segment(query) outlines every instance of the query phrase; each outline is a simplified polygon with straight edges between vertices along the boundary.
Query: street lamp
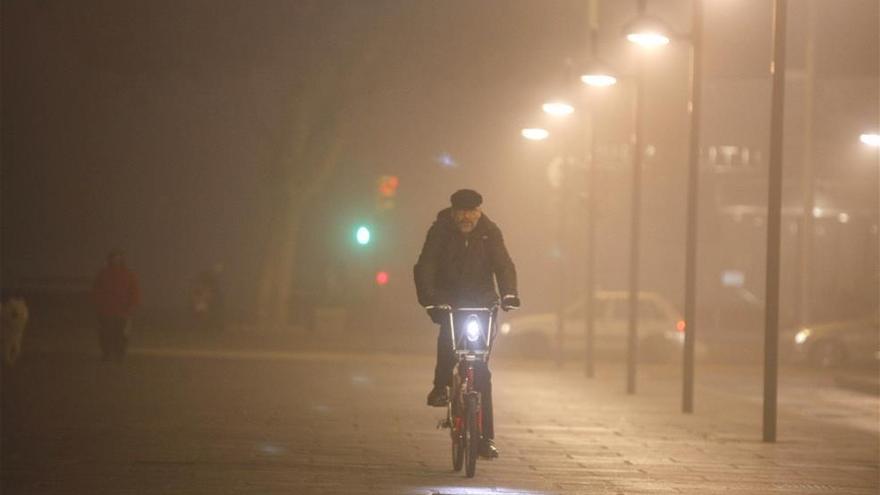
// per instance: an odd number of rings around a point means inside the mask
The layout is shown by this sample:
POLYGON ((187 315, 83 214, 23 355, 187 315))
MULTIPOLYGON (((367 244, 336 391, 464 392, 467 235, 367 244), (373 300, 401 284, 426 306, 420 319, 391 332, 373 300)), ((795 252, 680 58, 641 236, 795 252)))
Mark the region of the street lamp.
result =
MULTIPOLYGON (((688 110, 690 115, 687 206, 686 223, 685 280, 685 338, 683 368, 682 410, 686 413, 693 412, 693 387, 695 339, 697 234, 698 182, 699 164, 699 129, 701 98, 702 18, 702 0, 692 0, 692 29, 689 37, 674 36, 671 28, 662 20, 645 14, 646 0, 638 0, 638 16, 624 26, 624 34, 630 42, 649 48, 667 45, 674 38, 688 40, 690 47, 690 81, 688 110)), ((633 181, 633 212, 631 240, 630 313, 628 344, 628 392, 633 393, 635 389, 636 355, 638 324, 638 279, 639 219, 642 149, 640 128, 643 117, 640 106, 643 95, 643 77, 640 73, 637 80, 635 153, 633 181)))
POLYGON ((529 140, 536 141, 540 141, 544 140, 548 138, 550 133, 546 129, 540 128, 525 128, 521 130, 521 135, 525 138, 529 140))
POLYGON ((592 87, 605 87, 615 85, 617 82, 617 78, 614 74, 614 72, 608 69, 604 64, 594 61, 587 66, 583 72, 580 78, 583 83, 592 87))
POLYGON ((566 102, 560 101, 553 101, 543 104, 542 107, 543 111, 548 114, 555 116, 564 116, 571 115, 574 111, 574 107, 566 102))
POLYGON ((617 83, 617 78, 613 76, 606 74, 585 74, 581 76, 581 81, 586 84, 593 87, 605 87, 613 85, 617 83))
POLYGON ((662 46, 668 44, 671 38, 671 30, 666 23, 659 19, 642 14, 626 25, 624 29, 626 37, 629 41, 639 45, 649 47, 662 46))
POLYGON ((864 133, 860 135, 860 140, 863 144, 874 147, 880 147, 880 134, 876 133, 864 133))

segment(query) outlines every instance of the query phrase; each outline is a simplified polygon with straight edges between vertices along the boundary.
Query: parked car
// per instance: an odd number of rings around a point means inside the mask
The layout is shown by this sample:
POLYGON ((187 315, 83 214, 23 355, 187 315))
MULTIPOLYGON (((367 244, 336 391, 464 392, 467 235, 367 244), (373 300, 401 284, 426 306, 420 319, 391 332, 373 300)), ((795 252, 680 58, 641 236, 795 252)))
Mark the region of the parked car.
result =
POLYGON ((816 367, 829 368, 853 363, 877 361, 880 357, 880 326, 878 317, 874 316, 860 319, 828 323, 803 327, 794 335, 792 344, 796 358, 816 367))
MULTIPOLYGON (((639 297, 639 356, 661 359, 670 357, 681 350, 684 342, 685 323, 681 315, 669 301, 655 292, 640 292, 639 297)), ((594 306, 595 317, 594 330, 594 351, 597 357, 623 354, 627 347, 629 312, 629 293, 625 291, 597 291, 594 306)), ((533 355, 553 355, 557 348, 556 313, 542 313, 512 317, 501 325, 502 346, 526 351, 533 355)), ((582 296, 564 310, 565 322, 562 345, 564 354, 583 355, 586 346, 585 327, 585 307, 586 297, 582 296)), ((697 352, 703 354, 706 348, 698 343, 697 352)))

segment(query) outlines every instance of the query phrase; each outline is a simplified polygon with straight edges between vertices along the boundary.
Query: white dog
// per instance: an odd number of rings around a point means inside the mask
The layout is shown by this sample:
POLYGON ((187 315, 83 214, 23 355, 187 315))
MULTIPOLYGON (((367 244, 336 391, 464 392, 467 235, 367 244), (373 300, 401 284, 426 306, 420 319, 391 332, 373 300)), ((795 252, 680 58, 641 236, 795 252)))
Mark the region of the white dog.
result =
POLYGON ((29 317, 29 311, 24 299, 18 298, 12 298, 5 302, 0 309, 0 341, 2 341, 2 358, 5 365, 10 367, 14 365, 20 355, 23 336, 29 317))

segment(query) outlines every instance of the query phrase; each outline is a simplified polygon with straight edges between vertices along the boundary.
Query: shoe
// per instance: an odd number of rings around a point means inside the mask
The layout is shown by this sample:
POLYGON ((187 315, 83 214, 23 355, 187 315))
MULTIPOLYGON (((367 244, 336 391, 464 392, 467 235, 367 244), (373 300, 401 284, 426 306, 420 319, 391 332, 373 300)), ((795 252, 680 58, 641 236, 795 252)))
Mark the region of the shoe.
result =
POLYGON ((448 398, 447 389, 445 386, 441 387, 437 387, 435 386, 430 392, 427 397, 427 405, 434 407, 445 407, 448 402, 448 398))
POLYGON ((499 453, 492 439, 486 439, 481 442, 479 449, 479 456, 485 458, 490 459, 494 459, 499 457, 499 453))

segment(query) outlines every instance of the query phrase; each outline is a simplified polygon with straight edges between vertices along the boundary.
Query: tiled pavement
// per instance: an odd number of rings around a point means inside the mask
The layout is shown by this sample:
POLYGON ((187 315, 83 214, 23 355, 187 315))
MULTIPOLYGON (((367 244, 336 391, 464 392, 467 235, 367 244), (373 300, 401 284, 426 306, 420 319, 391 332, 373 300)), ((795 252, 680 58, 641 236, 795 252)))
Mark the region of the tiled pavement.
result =
POLYGON ((432 370, 432 357, 372 353, 211 351, 140 349, 123 365, 103 364, 81 355, 35 355, 3 377, 2 486, 4 494, 242 493, 427 494, 431 493, 630 494, 644 493, 733 494, 878 494, 879 398, 836 388, 830 377, 802 370, 782 370, 778 443, 761 443, 760 369, 699 366, 696 414, 680 414, 677 366, 646 366, 641 369, 637 396, 624 395, 620 365, 604 364, 594 380, 586 380, 574 365, 560 370, 546 363, 499 359, 494 364, 499 461, 481 461, 472 481, 451 470, 447 435, 433 428, 441 411, 422 406, 432 370))

